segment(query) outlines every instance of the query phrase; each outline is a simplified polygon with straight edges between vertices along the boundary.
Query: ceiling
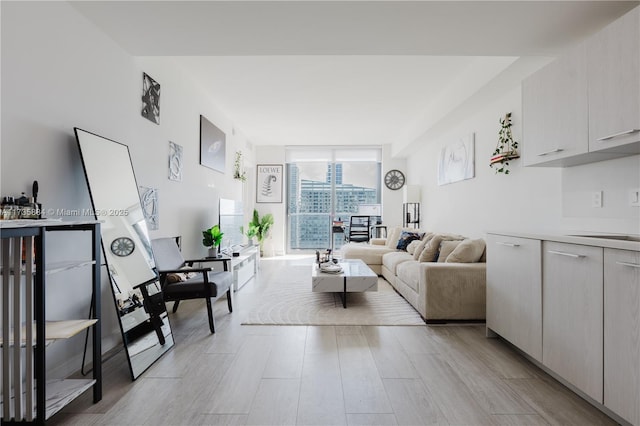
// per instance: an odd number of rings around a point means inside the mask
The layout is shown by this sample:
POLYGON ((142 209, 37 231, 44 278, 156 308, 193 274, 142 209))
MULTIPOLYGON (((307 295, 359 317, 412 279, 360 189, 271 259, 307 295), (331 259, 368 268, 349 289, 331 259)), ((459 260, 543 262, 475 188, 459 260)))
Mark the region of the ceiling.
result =
POLYGON ((443 123, 454 113, 516 87, 522 78, 637 5, 636 1, 264 1, 87 1, 70 3, 133 56, 157 56, 174 61, 196 80, 210 95, 216 105, 254 145, 394 144, 394 154, 406 155, 416 138, 443 123))

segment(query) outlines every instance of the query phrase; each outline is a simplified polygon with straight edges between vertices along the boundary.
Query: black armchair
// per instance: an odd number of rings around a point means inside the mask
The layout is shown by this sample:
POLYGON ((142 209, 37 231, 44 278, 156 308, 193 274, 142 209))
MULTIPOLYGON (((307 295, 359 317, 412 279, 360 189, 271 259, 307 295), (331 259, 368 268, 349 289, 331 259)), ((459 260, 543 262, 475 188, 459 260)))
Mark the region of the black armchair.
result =
POLYGON ((180 300, 196 299, 201 298, 205 299, 211 333, 215 333, 214 319, 211 301, 217 299, 226 292, 229 312, 232 312, 232 302, 231 287, 233 278, 228 266, 229 258, 210 258, 191 260, 184 260, 175 238, 159 238, 151 241, 156 265, 158 272, 165 302, 174 301, 173 312, 176 313, 180 300), (193 268, 194 262, 202 263, 222 260, 224 264, 224 272, 214 272, 211 267, 193 268), (186 279, 183 274, 190 275, 186 279))
POLYGON ((350 242, 368 242, 370 239, 370 216, 351 216, 350 221, 349 230, 347 236, 347 240, 350 242))

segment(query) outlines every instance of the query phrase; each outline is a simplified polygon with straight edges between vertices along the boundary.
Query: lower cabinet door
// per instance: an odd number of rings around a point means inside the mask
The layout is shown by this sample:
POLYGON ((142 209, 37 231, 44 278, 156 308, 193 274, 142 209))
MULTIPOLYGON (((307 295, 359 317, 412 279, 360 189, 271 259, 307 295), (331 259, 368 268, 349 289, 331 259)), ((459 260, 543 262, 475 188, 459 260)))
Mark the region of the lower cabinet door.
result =
POLYGON ((543 364, 599 403, 603 403, 603 248, 545 241, 543 245, 543 364))
POLYGON ((542 361, 542 321, 541 240, 513 237, 494 234, 488 234, 487 239, 487 327, 501 336, 538 361, 542 361))
POLYGON ((622 250, 604 249, 604 405, 634 425, 640 425, 640 253, 622 250))

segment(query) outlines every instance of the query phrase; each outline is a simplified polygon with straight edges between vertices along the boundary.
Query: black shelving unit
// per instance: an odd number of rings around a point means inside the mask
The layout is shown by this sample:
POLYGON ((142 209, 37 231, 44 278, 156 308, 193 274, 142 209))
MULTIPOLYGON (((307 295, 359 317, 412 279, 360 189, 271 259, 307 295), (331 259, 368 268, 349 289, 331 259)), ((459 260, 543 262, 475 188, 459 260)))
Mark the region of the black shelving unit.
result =
POLYGON ((2 425, 22 423, 44 424, 46 420, 88 389, 92 388, 94 404, 102 399, 101 337, 100 326, 100 256, 101 252, 100 223, 96 221, 63 222, 54 220, 11 220, 0 221, 2 298, 2 399, 1 403, 2 425), (46 321, 46 307, 45 288, 47 275, 90 266, 92 267, 91 300, 92 316, 88 319, 57 321, 46 321), (46 347, 56 340, 69 338, 88 328, 92 328, 92 379, 69 379, 46 381, 46 347), (80 231, 91 232, 91 261, 69 261, 50 264, 46 262, 45 243, 48 232, 80 231))
POLYGON ((420 203, 403 203, 403 227, 408 228, 406 227, 420 228, 420 203))

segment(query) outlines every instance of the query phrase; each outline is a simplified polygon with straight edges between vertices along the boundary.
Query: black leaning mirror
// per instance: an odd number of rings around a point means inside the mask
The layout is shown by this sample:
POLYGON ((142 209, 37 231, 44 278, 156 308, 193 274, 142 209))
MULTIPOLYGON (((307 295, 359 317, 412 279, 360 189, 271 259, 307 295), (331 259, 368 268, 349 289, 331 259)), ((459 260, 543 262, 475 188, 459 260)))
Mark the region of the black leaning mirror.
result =
POLYGON ((96 218, 102 221, 102 239, 103 251, 108 270, 115 303, 131 373, 134 380, 164 353, 174 345, 173 337, 155 268, 154 260, 129 151, 127 146, 80 129, 74 128, 86 177, 93 209, 96 218))

